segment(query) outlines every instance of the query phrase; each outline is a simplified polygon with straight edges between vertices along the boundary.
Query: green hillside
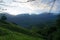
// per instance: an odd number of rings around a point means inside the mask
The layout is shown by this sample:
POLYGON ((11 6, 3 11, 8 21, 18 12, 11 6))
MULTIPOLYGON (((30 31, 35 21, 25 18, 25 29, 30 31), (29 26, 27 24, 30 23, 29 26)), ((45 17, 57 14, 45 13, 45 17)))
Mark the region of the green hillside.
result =
POLYGON ((28 29, 25 29, 19 26, 9 22, 1 21, 0 19, 0 40, 44 40, 41 38, 32 36, 30 32, 28 31, 26 30, 28 29))

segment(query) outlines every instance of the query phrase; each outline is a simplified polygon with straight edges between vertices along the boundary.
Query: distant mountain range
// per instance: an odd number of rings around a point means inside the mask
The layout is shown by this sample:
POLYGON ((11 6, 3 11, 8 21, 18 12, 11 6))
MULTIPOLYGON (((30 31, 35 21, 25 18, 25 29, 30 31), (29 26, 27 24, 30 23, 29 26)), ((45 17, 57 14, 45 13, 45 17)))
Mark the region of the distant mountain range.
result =
POLYGON ((2 16, 2 14, 5 14, 7 18, 7 21, 9 21, 17 24, 22 26, 27 27, 31 25, 36 25, 40 24, 38 25, 43 24, 49 24, 47 23, 52 24, 55 22, 56 18, 57 15, 56 15, 52 13, 43 13, 38 15, 34 14, 31 15, 27 14, 22 14, 14 16, 7 13, 0 13, 0 16, 2 16))

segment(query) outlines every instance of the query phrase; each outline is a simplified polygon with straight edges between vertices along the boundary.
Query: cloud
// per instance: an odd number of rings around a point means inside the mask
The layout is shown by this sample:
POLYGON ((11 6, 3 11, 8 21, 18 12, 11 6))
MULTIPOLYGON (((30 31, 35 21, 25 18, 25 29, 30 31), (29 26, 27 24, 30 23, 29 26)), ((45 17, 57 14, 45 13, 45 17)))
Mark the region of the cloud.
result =
MULTIPOLYGON (((38 13, 36 14, 44 12, 49 12, 49 11, 51 7, 52 3, 50 4, 46 4, 48 3, 52 0, 47 1, 49 0, 36 0, 32 2, 22 3, 18 3, 14 2, 11 0, 3 0, 6 2, 5 5, 9 5, 7 6, 5 6, 3 7, 7 9, 8 10, 4 12, 6 12, 11 13, 9 14, 15 15, 23 13, 30 13, 31 15, 32 11, 34 13, 38 13), (14 7, 8 7, 8 6, 12 6, 14 7)), ((60 7, 58 6, 60 6, 58 1, 57 1, 54 6, 52 10, 52 12, 56 12, 60 7)), ((24 0, 17 0, 15 1, 19 1, 26 2, 24 0)), ((26 1, 27 1, 28 0, 26 0, 26 1)))

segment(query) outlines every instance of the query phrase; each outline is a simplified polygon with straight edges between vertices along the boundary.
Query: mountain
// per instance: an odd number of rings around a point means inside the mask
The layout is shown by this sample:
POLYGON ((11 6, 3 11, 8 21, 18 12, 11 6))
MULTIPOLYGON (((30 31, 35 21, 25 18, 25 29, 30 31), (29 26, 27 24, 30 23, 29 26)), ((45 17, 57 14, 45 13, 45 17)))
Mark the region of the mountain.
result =
POLYGON ((7 21, 9 21, 17 24, 21 26, 28 27, 31 25, 36 25, 40 24, 38 25, 42 24, 46 23, 44 24, 50 24, 48 25, 52 24, 53 26, 54 21, 55 23, 56 17, 58 15, 56 15, 52 13, 42 13, 38 15, 34 14, 31 15, 27 14, 22 14, 14 16, 7 13, 4 14, 7 16, 7 21))
POLYGON ((27 29, 23 28, 20 26, 14 24, 10 22, 0 20, 0 40, 45 40, 36 36, 37 37, 35 37, 30 34, 28 30, 27 32, 27 29))
POLYGON ((60 39, 60 24, 59 26, 60 20, 60 15, 56 15, 52 13, 47 14, 49 13, 45 13, 37 15, 35 14, 31 15, 27 14, 23 14, 15 16, 5 13, 1 14, 0 13, 0 17, 1 19, 1 16, 4 15, 2 18, 4 18, 6 15, 7 19, 7 20, 0 19, 0 34, 0 40, 60 40, 59 37, 60 39), (26 26, 29 28, 30 28, 32 29, 27 29, 26 26), (57 19, 56 20, 56 18, 57 18, 57 19), (20 25, 22 26, 19 26, 20 25), (25 27, 25 28, 24 29, 24 27, 25 27), (38 28, 39 27, 41 28, 38 28))

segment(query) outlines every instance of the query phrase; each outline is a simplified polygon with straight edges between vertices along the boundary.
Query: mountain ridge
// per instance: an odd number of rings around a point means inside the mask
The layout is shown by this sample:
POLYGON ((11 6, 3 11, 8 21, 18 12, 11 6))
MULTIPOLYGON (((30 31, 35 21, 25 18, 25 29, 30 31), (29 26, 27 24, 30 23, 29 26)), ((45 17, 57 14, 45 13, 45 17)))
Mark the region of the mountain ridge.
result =
POLYGON ((9 21, 17 24, 22 26, 27 27, 31 25, 37 25, 35 24, 45 23, 50 21, 51 23, 55 21, 53 20, 55 20, 57 15, 56 15, 52 13, 44 13, 37 15, 35 14, 31 15, 27 14, 22 14, 14 16, 6 13, 5 14, 7 17, 7 21, 9 21))

